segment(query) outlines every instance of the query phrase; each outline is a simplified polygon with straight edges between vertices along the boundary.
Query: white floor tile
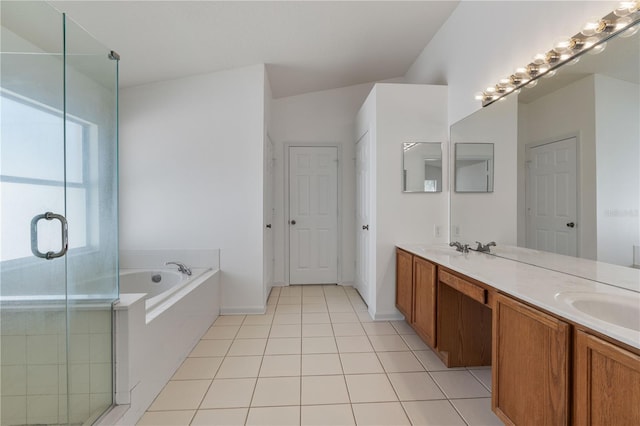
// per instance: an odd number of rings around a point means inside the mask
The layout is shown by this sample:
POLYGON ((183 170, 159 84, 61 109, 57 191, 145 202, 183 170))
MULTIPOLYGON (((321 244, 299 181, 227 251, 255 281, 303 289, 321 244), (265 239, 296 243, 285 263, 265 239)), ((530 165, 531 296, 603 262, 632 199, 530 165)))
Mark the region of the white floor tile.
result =
POLYGON ((267 378, 258 378, 253 398, 251 402, 251 407, 262 406, 279 406, 300 405, 300 377, 269 377, 267 378))
POLYGON ((331 324, 302 324, 302 337, 332 337, 334 334, 333 328, 332 328, 331 324))
POLYGON ((288 338, 301 337, 301 325, 299 324, 289 325, 285 325, 277 324, 272 326, 269 336, 271 338, 288 338))
POLYGON ((355 352, 373 352, 373 348, 370 343, 368 338, 365 336, 343 336, 335 338, 337 343, 338 349, 340 353, 355 352))
POLYGON ((409 348, 404 341, 401 336, 396 334, 397 335, 370 335, 369 337, 370 341, 376 352, 387 351, 408 351, 409 348))
POLYGON ((489 391, 470 373, 464 369, 459 371, 446 371, 432 372, 431 374, 433 378, 443 391, 448 398, 466 398, 489 397, 490 395, 489 391))
POLYGON ((301 354, 301 338, 273 338, 268 340, 265 352, 265 355, 292 354, 301 354))
POLYGON ((364 374, 362 375, 346 375, 345 377, 350 397, 352 403, 375 402, 380 402, 397 401, 398 399, 386 375, 384 374, 364 374))
POLYGON ((469 426, 500 426, 503 424, 500 420, 491 410, 491 398, 476 398, 472 399, 457 399, 451 400, 451 402, 469 426))
POLYGON ((241 325, 245 319, 245 315, 222 315, 218 317, 214 323, 215 327, 216 326, 241 325))
POLYGON ((430 400, 443 399, 447 398, 440 390, 428 373, 424 372, 413 372, 411 373, 393 373, 388 375, 390 381, 398 396, 401 401, 430 400))
POLYGON ((185 380, 183 381, 170 381, 164 388, 156 398, 148 410, 150 411, 185 410, 196 409, 198 408, 212 380, 185 380))
MULTIPOLYGON (((193 426, 209 426, 214 425, 237 426, 244 426, 248 411, 248 408, 233 408, 231 409, 204 409, 198 410, 191 424, 193 426)), ((183 423, 180 425, 185 425, 189 423, 183 423)))
POLYGON ((259 375, 261 377, 275 377, 296 376, 300 376, 301 368, 301 364, 300 355, 266 355, 263 359, 259 375))
POLYGON ((176 372, 172 378, 172 380, 183 380, 206 379, 213 379, 223 359, 222 357, 208 357, 204 358, 187 358, 176 372))
POLYGON ((362 325, 368 335, 396 335, 398 334, 394 327, 388 322, 374 322, 370 323, 366 323, 362 325))
POLYGON ((337 354, 302 354, 302 375, 337 375, 343 373, 339 355, 337 354))
POLYGON ((300 408, 297 406, 293 407, 252 407, 249 411, 246 426, 296 426, 300 424, 300 408))
POLYGON ((378 358, 374 352, 370 352, 366 353, 341 353, 340 356, 343 368, 344 374, 355 374, 378 373, 384 373, 384 369, 380 363, 378 358))
POLYGON ((349 397, 345 383, 345 378, 341 375, 334 376, 302 376, 302 405, 335 404, 349 403, 349 397))
POLYGON ((360 323, 333 323, 334 336, 363 336, 366 334, 363 327, 360 323))
POLYGON ((191 421, 195 414, 195 410, 184 410, 180 411, 170 411, 146 412, 138 422, 137 426, 181 426, 190 424, 191 421))
POLYGON ((244 356, 242 357, 226 357, 223 361, 216 375, 216 379, 239 378, 257 378, 262 360, 262 356, 244 356))
POLYGON ((413 425, 438 426, 465 426, 465 423, 452 406, 448 400, 440 400, 438 401, 426 401, 404 402, 402 404, 406 411, 413 425))
POLYGON ((241 326, 237 325, 222 326, 214 325, 206 332, 202 339, 231 339, 235 338, 241 326))
POLYGON ((389 402, 387 403, 376 403, 354 404, 352 406, 357 425, 360 426, 385 426, 392 425, 396 426, 407 425, 411 425, 400 403, 398 402, 389 402))
POLYGON ((222 408, 234 408, 249 407, 257 379, 253 378, 249 379, 214 379, 201 404, 201 409, 222 408))
POLYGON ((302 324, 302 318, 301 313, 276 313, 274 316, 273 324, 302 324))
POLYGON ((492 380, 492 372, 490 367, 485 367, 483 368, 468 368, 469 372, 473 375, 491 392, 492 380))
POLYGON ((338 352, 336 344, 334 337, 303 337, 302 340, 302 354, 307 354, 337 353, 338 352))
POLYGON ((302 313, 302 324, 327 324, 331 322, 329 316, 329 314, 325 312, 319 313, 302 313))
POLYGON ((236 338, 266 338, 269 336, 270 326, 266 325, 244 325, 240 327, 236 338))
POLYGON ((263 355, 265 350, 267 339, 235 339, 230 348, 226 356, 252 356, 263 355))
POLYGON ((403 352, 377 352, 377 355, 381 362, 385 371, 389 373, 396 372, 409 372, 424 371, 423 367, 411 351, 405 351, 403 352))
POLYGON ((308 426, 342 426, 355 425, 355 423, 351 405, 347 404, 341 404, 339 405, 327 405, 305 406, 301 406, 301 425, 308 426))

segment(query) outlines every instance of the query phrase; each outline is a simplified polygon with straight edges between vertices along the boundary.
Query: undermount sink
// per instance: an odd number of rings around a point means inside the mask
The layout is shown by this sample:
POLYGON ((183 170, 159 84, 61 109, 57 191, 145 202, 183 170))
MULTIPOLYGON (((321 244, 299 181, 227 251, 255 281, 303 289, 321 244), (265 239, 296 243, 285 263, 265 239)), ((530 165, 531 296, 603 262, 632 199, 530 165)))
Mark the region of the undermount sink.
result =
POLYGON ((556 295, 556 299, 567 303, 577 310, 589 316, 602 321, 636 331, 640 331, 640 295, 623 296, 584 292, 565 292, 556 295))

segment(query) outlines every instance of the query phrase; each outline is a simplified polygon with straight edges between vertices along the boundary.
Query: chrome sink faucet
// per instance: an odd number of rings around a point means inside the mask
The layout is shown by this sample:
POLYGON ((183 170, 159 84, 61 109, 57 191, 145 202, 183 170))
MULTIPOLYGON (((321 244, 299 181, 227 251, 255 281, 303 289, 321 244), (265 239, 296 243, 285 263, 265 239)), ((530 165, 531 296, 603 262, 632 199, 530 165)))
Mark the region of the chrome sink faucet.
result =
POLYGON ((189 276, 192 275, 192 270, 184 264, 180 262, 170 261, 165 263, 165 265, 175 265, 178 267, 178 271, 185 274, 189 276))
POLYGON ((490 247, 495 247, 496 245, 497 244, 493 241, 490 242, 485 245, 478 241, 475 242, 479 245, 473 250, 480 252, 490 253, 490 247))
POLYGON ((462 245, 461 243, 456 241, 457 242, 453 242, 449 243, 449 246, 454 247, 456 247, 456 251, 464 253, 468 253, 469 249, 469 245, 467 244, 462 245))

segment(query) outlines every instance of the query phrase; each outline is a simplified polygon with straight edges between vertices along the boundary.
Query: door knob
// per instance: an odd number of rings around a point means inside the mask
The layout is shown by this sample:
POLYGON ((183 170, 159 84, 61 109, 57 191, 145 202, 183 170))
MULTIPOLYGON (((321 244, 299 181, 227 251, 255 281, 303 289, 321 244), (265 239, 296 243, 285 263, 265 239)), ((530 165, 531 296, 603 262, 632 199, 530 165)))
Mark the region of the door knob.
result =
POLYGON ((291 220, 290 223, 291 225, 295 225, 296 223, 296 221, 295 220, 291 220))
POLYGON ((368 225, 363 225, 362 228, 364 230, 369 230, 369 225, 367 224, 368 225))
POLYGON ((575 227, 575 223, 574 222, 570 222, 565 225, 570 228, 574 228, 575 227))

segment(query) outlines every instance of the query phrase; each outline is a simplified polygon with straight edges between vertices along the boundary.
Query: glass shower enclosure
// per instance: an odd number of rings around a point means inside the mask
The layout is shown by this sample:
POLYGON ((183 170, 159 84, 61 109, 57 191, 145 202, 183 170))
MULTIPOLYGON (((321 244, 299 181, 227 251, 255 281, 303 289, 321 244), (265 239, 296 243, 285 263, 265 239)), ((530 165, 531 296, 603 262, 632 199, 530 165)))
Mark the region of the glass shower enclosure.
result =
POLYGON ((79 26, 45 2, 18 2, 2 1, 1 6, 0 111, 0 397, 1 425, 91 424, 113 404, 113 386, 112 304, 118 299, 117 150, 117 99, 118 57, 96 41, 79 26))

